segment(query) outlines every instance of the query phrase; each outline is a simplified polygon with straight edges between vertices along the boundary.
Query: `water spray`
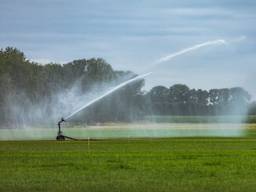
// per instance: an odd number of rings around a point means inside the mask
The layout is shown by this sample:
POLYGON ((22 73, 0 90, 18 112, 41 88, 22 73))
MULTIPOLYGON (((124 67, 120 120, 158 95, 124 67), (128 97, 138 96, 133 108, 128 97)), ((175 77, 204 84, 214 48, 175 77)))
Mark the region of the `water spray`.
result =
MULTIPOLYGON (((135 77, 122 83, 106 92, 102 95, 92 100, 76 110, 66 117, 64 118, 62 117, 60 121, 58 123, 58 133, 56 139, 59 140, 63 140, 67 139, 76 140, 76 139, 63 135, 63 133, 61 130, 61 125, 62 123, 67 121, 68 120, 76 114, 100 100, 114 92, 127 85, 135 81, 143 78, 151 74, 153 72, 149 72, 135 77)), ((201 48, 213 45, 224 45, 230 43, 243 41, 247 37, 245 36, 241 36, 241 37, 228 41, 227 41, 223 39, 219 39, 198 44, 195 45, 173 53, 159 59, 154 63, 153 62, 153 66, 170 60, 177 57, 187 53, 190 52, 194 51, 201 48)))
POLYGON ((170 54, 166 56, 162 57, 155 62, 154 65, 159 64, 163 62, 169 61, 170 60, 178 56, 194 51, 204 47, 215 45, 226 45, 230 43, 237 43, 242 41, 246 39, 247 37, 243 35, 237 38, 231 39, 230 40, 220 39, 209 41, 204 42, 181 50, 170 54))
POLYGON ((219 40, 209 41, 195 45, 173 53, 163 57, 157 60, 155 64, 158 64, 163 62, 168 61, 178 56, 182 55, 186 53, 191 52, 200 48, 201 48, 212 45, 222 45, 227 44, 227 41, 222 39, 217 39, 219 40))
POLYGON ((88 107, 92 105, 105 97, 122 88, 129 84, 130 84, 151 74, 153 72, 148 72, 150 73, 144 73, 146 74, 139 75, 120 84, 111 89, 100 96, 92 100, 76 110, 69 115, 64 118, 62 117, 58 123, 58 133, 56 139, 62 141, 66 139, 77 140, 77 139, 71 137, 65 136, 61 130, 61 125, 62 123, 67 121, 68 120, 76 114, 88 107))

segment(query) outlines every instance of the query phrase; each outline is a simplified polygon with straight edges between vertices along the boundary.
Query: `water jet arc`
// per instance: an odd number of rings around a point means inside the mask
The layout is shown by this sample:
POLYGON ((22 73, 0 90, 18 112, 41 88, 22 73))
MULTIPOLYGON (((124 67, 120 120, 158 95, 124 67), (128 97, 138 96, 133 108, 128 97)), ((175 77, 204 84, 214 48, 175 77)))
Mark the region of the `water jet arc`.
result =
POLYGON ((64 121, 65 122, 76 114, 100 100, 125 86, 134 82, 147 76, 151 74, 153 72, 148 72, 150 73, 144 73, 146 74, 139 75, 120 84, 106 92, 100 96, 92 100, 81 107, 79 108, 75 111, 66 117, 64 118, 62 117, 58 123, 58 133, 56 139, 57 140, 64 140, 66 139, 77 140, 77 139, 63 135, 63 132, 61 130, 61 125, 64 121))
POLYGON ((227 44, 227 41, 223 39, 216 39, 218 40, 204 42, 204 43, 197 44, 191 47, 186 48, 182 50, 178 51, 163 57, 159 59, 154 63, 157 64, 168 61, 178 56, 194 51, 201 48, 213 45, 223 45, 227 44))

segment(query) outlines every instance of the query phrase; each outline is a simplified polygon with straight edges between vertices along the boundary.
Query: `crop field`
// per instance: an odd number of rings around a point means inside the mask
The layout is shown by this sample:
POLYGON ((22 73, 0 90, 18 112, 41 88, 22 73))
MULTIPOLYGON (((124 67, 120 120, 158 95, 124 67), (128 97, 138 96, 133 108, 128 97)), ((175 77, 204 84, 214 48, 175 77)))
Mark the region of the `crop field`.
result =
MULTIPOLYGON (((65 133, 74 136, 80 135, 84 139, 88 134, 92 137, 79 141, 32 140, 0 141, 0 191, 116 191, 222 191, 255 191, 256 185, 256 124, 244 124, 242 135, 234 137, 204 137, 205 126, 209 130, 219 129, 226 132, 216 132, 221 133, 231 132, 237 128, 234 124, 223 124, 218 127, 213 124, 157 124, 161 131, 157 133, 155 125, 148 125, 147 130, 140 124, 133 124, 133 129, 127 124, 108 125, 79 128, 65 129, 65 133), (179 136, 184 135, 187 137, 175 137, 169 138, 167 134, 176 134, 179 128, 179 136), (148 137, 139 138, 148 131, 148 137), (153 137, 153 133, 162 136, 162 138, 153 137), (196 137, 192 134, 198 134, 203 133, 201 137, 196 137), (132 137, 123 137, 128 133, 132 137), (110 138, 103 139, 104 134, 110 138), (185 134, 190 131, 190 136, 185 134), (133 133, 136 129, 138 132, 133 133), (226 125, 226 129, 222 128, 226 125), (136 133, 137 137, 133 137, 136 133)), ((47 133, 41 129, 35 129, 37 134, 43 134, 43 139, 52 139, 56 133, 55 128, 47 133)), ((21 134, 24 138, 31 135, 21 130, 13 130, 12 135, 21 134)), ((4 128, 1 132, 1 137, 10 135, 4 128)), ((30 137, 36 139, 41 137, 30 137)))
POLYGON ((176 191, 238 191, 255 191, 256 185, 256 145, 255 147, 256 139, 252 138, 174 138, 152 139, 124 139, 104 140, 82 141, 67 141, 63 142, 51 141, 0 141, 0 191, 103 191, 176 191))
POLYGON ((256 124, 244 124, 240 125, 234 124, 197 124, 181 123, 175 124, 161 123, 148 125, 136 124, 109 124, 86 127, 64 128, 64 133, 70 136, 76 136, 85 139, 78 141, 54 141, 57 129, 34 129, 34 133, 29 130, 13 130, 8 132, 4 129, 0 130, 1 140, 5 137, 14 140, 0 141, 0 191, 100 191, 104 192, 109 191, 161 191, 180 191, 185 192, 196 191, 231 191, 235 192, 246 191, 255 191, 256 185, 256 124))

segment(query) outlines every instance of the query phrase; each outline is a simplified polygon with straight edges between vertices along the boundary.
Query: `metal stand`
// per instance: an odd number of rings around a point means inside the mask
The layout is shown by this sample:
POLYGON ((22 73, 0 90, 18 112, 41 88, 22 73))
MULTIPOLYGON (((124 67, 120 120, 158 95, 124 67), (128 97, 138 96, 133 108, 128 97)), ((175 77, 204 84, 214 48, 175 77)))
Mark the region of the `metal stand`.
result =
POLYGON ((77 140, 77 139, 63 135, 63 132, 61 130, 61 123, 66 121, 63 119, 65 118, 61 118, 61 119, 58 123, 58 131, 57 135, 56 140, 61 141, 63 141, 67 139, 72 140, 77 140))

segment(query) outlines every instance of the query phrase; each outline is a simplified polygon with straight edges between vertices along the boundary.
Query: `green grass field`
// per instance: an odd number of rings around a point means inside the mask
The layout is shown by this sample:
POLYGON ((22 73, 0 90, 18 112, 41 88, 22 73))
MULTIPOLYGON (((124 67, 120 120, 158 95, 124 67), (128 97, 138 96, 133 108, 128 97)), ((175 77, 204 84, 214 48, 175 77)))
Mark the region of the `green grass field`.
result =
POLYGON ((57 129, 45 129, 41 128, 27 129, 0 129, 0 140, 10 139, 14 141, 0 141, 0 191, 100 191, 104 192, 109 191, 145 191, 149 192, 162 191, 193 191, 197 192, 206 191, 230 191, 234 192, 247 191, 255 191, 256 187, 256 124, 212 123, 163 123, 108 124, 85 127, 64 127, 64 133, 70 136, 86 139, 82 141, 70 141, 60 142, 54 141, 57 129))
POLYGON ((173 138, 151 139, 120 139, 104 140, 84 141, 68 141, 64 142, 48 141, 0 141, 0 191, 100 191, 104 192, 109 191, 169 191, 193 191, 197 192, 204 191, 214 191, 218 192, 229 191, 239 192, 244 191, 255 191, 256 187, 256 140, 254 137, 234 138, 193 138, 173 138))

